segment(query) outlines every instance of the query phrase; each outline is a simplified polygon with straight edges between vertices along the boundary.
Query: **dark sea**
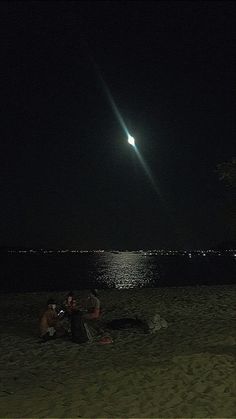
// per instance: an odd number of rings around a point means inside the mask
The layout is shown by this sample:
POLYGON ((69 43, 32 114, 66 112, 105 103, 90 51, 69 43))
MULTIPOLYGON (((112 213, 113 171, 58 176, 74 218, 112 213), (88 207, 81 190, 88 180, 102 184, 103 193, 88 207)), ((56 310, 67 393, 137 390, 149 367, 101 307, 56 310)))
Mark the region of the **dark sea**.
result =
POLYGON ((126 289, 135 288, 169 287, 234 284, 236 276, 236 258, 234 253, 225 256, 187 253, 183 255, 161 255, 150 252, 144 253, 135 252, 67 253, 27 253, 7 253, 0 254, 1 266, 0 292, 5 293, 14 292, 12 293, 24 292, 78 290, 93 288, 103 289, 108 288, 126 289))

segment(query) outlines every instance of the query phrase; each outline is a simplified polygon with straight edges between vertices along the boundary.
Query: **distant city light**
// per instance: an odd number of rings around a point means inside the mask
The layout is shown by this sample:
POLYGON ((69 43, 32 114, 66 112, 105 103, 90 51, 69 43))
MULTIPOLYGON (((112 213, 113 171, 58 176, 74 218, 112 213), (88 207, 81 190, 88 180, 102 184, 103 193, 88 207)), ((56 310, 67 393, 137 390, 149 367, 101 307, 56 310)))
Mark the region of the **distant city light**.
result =
POLYGON ((130 252, 142 255, 146 257, 149 256, 169 256, 167 257, 175 256, 179 256, 191 258, 198 257, 203 257, 220 256, 218 257, 230 256, 236 258, 236 249, 230 249, 222 251, 207 249, 203 250, 199 249, 191 250, 192 251, 184 250, 158 249, 127 251, 129 250, 118 250, 90 249, 79 249, 73 248, 75 249, 8 249, 7 251, 8 253, 31 254, 51 254, 55 253, 60 254, 64 254, 69 253, 73 254, 84 253, 106 253, 104 252, 121 253, 130 252))

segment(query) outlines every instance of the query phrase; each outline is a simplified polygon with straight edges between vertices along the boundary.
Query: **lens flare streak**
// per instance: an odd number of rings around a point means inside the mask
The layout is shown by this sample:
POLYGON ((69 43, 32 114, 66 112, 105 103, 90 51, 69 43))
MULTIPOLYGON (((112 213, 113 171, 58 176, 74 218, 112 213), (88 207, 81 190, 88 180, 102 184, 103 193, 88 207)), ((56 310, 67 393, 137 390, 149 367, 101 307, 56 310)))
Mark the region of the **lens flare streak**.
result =
POLYGON ((97 73, 101 82, 107 97, 112 108, 120 124, 124 131, 127 136, 127 140, 129 144, 133 147, 144 170, 158 196, 161 197, 160 192, 154 180, 150 170, 147 164, 142 157, 135 144, 135 139, 129 133, 125 123, 116 104, 108 87, 102 76, 100 71, 92 55, 90 55, 90 58, 97 73))

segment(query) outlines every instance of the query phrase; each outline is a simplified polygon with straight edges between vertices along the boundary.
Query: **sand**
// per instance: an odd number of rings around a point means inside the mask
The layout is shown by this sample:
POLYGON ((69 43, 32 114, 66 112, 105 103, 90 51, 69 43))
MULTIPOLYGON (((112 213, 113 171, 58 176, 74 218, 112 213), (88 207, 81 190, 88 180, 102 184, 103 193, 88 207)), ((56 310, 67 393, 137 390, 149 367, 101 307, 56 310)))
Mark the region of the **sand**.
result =
MULTIPOLYGON (((159 330, 156 334, 147 335, 139 331, 112 331, 113 344, 101 345, 97 342, 81 345, 60 339, 41 344, 38 337, 38 314, 48 297, 52 296, 62 300, 64 294, 54 293, 5 295, 0 298, 1 313, 0 386, 0 417, 5 418, 196 418, 236 418, 236 370, 235 366, 236 344, 236 286, 218 286, 214 287, 199 287, 120 290, 102 290, 100 294, 103 306, 106 310, 103 320, 110 320, 118 317, 136 315, 147 317, 158 312, 168 323, 168 328, 159 330)), ((76 293, 83 298, 84 293, 76 293)))

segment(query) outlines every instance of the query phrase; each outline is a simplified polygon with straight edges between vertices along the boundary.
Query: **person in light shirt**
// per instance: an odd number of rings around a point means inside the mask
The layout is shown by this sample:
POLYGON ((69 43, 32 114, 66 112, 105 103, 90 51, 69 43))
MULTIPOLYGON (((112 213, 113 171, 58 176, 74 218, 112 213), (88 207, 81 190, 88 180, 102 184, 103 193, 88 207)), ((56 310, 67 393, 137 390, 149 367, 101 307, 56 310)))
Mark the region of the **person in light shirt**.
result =
POLYGON ((65 330, 61 327, 59 318, 56 309, 56 304, 55 300, 51 299, 50 298, 47 302, 47 306, 46 308, 42 313, 40 317, 40 322, 39 326, 40 330, 40 336, 42 339, 42 341, 46 341, 56 337, 62 336, 65 332, 65 330))
POLYGON ((97 320, 100 318, 101 312, 101 306, 100 301, 98 297, 98 291, 95 289, 91 289, 88 298, 88 312, 84 314, 83 318, 89 320, 97 320))

